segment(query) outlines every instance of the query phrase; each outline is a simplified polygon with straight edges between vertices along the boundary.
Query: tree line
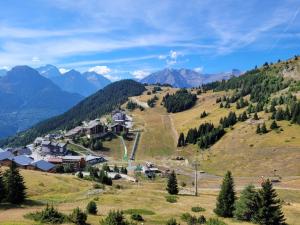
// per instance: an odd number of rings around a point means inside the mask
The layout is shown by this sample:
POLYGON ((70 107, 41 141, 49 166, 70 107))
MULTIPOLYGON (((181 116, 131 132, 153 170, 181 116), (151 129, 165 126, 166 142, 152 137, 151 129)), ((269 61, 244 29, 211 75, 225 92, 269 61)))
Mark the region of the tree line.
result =
POLYGON ((180 89, 175 93, 170 95, 169 93, 166 94, 163 99, 162 103, 165 108, 166 108, 168 113, 172 112, 173 113, 180 112, 188 109, 194 106, 196 102, 197 98, 197 95, 189 92, 185 89, 180 89))

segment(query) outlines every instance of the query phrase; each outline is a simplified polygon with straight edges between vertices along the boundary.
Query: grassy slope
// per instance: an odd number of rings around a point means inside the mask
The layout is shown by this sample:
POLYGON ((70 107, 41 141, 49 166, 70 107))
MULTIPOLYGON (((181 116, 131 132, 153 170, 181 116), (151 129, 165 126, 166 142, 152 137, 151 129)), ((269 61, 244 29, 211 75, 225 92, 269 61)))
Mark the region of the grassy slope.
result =
MULTIPOLYGON (((215 206, 215 201, 218 191, 200 191, 200 196, 196 197, 188 195, 179 195, 178 202, 173 204, 166 202, 165 197, 166 193, 165 188, 165 180, 159 178, 154 181, 150 181, 142 180, 139 185, 122 181, 114 182, 122 185, 123 189, 119 190, 112 188, 106 188, 105 192, 101 194, 90 194, 92 189, 92 182, 80 180, 72 176, 64 175, 49 174, 33 171, 23 170, 21 174, 25 177, 25 181, 28 188, 29 199, 45 203, 47 202, 54 203, 59 210, 67 214, 71 212, 73 208, 78 206, 83 209, 90 200, 95 199, 100 213, 96 216, 88 216, 88 222, 93 225, 99 224, 99 220, 112 209, 120 209, 141 208, 153 211, 155 215, 145 215, 145 225, 163 225, 168 218, 173 217, 180 221, 180 215, 185 212, 190 212, 191 207, 196 206, 201 206, 207 210, 202 213, 194 213, 198 216, 202 214, 208 217, 215 217, 213 210, 215 206)), ((15 224, 22 225, 33 224, 32 221, 24 219, 23 215, 29 212, 42 209, 44 206, 37 204, 25 205, 19 208, 13 208, 4 210, 0 208, 0 224, 10 225, 15 224)), ((284 211, 288 218, 288 223, 296 225, 300 223, 297 219, 300 215, 300 191, 288 191, 282 190, 278 192, 282 199, 291 204, 289 205, 284 205, 284 211)), ((231 219, 222 219, 230 225, 245 224, 250 224, 235 221, 231 219)), ((180 175, 179 181, 183 179, 180 175)), ((184 224, 181 220, 181 224, 184 224)))
MULTIPOLYGON (((300 167, 299 163, 300 152, 299 148, 300 144, 300 125, 290 125, 288 121, 281 121, 277 123, 284 129, 280 132, 272 131, 264 135, 256 135, 256 125, 252 125, 246 122, 240 122, 235 125, 233 130, 228 130, 227 134, 208 151, 205 152, 204 157, 201 163, 204 170, 217 174, 222 175, 225 170, 232 170, 235 175, 250 176, 272 175, 275 168, 278 172, 278 174, 283 176, 300 175, 300 167)), ((191 159, 200 154, 196 145, 190 145, 184 148, 177 149, 174 142, 177 142, 176 135, 172 130, 171 122, 173 121, 177 134, 182 131, 186 134, 189 128, 197 127, 206 121, 211 122, 217 125, 221 117, 227 116, 230 111, 236 111, 237 116, 246 109, 236 110, 235 104, 232 104, 230 109, 219 108, 219 104, 215 103, 217 97, 225 95, 230 95, 230 93, 220 92, 215 93, 210 92, 200 95, 197 103, 192 109, 182 112, 173 114, 169 114, 170 120, 164 108, 160 104, 163 95, 168 92, 174 92, 174 89, 164 88, 163 92, 157 94, 160 99, 155 108, 145 110, 142 112, 136 109, 133 113, 134 118, 137 122, 136 126, 144 130, 138 150, 137 155, 137 159, 162 158, 169 158, 176 155, 183 155, 191 159), (204 110, 210 114, 207 117, 200 119, 200 115, 204 110)), ((258 115, 265 120, 268 128, 272 121, 268 121, 269 114, 262 112, 258 115)), ((149 96, 145 93, 137 98, 145 102, 154 95, 149 96)))

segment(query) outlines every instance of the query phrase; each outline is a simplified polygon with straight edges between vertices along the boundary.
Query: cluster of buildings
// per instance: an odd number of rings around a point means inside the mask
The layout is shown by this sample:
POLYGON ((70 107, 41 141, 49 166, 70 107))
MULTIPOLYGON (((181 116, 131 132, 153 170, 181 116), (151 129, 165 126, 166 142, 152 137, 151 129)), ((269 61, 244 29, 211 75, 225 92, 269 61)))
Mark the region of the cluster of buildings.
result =
POLYGON ((89 138, 97 138, 102 137, 111 132, 116 133, 114 134, 119 134, 123 132, 128 133, 129 129, 133 128, 132 127, 132 118, 125 113, 124 111, 120 110, 114 110, 111 115, 112 120, 108 123, 101 122, 100 119, 96 119, 88 122, 83 122, 82 126, 78 126, 68 131, 64 136, 69 139, 71 139, 78 135, 83 135, 88 137, 89 138))
POLYGON ((3 166, 9 166, 14 162, 17 166, 21 168, 26 169, 38 170, 46 172, 54 172, 55 168, 55 165, 47 161, 42 159, 38 160, 36 160, 28 155, 16 155, 8 149, 9 150, 0 150, 0 165, 3 166))

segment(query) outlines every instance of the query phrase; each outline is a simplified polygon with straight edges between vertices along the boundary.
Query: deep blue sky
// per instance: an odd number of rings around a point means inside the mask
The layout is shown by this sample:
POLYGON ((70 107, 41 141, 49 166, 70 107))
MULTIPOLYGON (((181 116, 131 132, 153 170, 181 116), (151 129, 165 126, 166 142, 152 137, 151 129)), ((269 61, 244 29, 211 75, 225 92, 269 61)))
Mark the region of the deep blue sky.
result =
POLYGON ((62 69, 95 70, 104 74, 112 80, 129 77, 142 77, 153 71, 167 67, 195 69, 204 73, 226 72, 236 68, 244 71, 267 61, 277 61, 277 59, 286 59, 300 53, 300 0, 253 0, 249 1, 237 0, 113 0, 106 1, 98 0, 1 0, 0 5, 0 67, 10 67, 21 64, 25 64, 35 67, 46 64, 53 64, 62 69))

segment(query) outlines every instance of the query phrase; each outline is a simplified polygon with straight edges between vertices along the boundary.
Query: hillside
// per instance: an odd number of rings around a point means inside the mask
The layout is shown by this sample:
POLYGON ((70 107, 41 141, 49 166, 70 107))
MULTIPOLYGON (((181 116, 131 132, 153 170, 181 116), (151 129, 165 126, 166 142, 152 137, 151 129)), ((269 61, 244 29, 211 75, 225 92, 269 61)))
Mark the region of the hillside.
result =
POLYGON ((16 133, 28 128, 37 122, 64 112, 77 103, 82 99, 81 95, 68 93, 62 90, 49 80, 40 75, 38 72, 31 68, 26 66, 18 66, 7 72, 6 76, 0 78, 0 138, 15 134, 16 133))
POLYGON ((132 80, 121 80, 123 81, 116 82, 109 85, 108 86, 85 99, 75 106, 63 114, 49 119, 39 123, 28 130, 20 133, 15 136, 2 141, 1 146, 5 145, 16 146, 24 145, 29 143, 34 140, 38 136, 46 134, 54 130, 69 129, 74 127, 79 124, 83 121, 89 119, 94 119, 101 116, 106 113, 110 112, 126 101, 130 96, 140 95, 145 89, 143 85, 139 83, 132 80))
MULTIPOLYGON (((139 147, 137 153, 137 160, 155 160, 159 163, 163 157, 169 164, 171 158, 179 155, 184 156, 191 160, 196 156, 200 156, 202 169, 214 174, 222 174, 227 170, 232 170, 234 174, 240 175, 271 176, 275 169, 279 175, 300 175, 299 157, 300 137, 300 126, 298 122, 299 112, 294 111, 295 121, 282 119, 276 121, 280 128, 272 131, 270 127, 272 121, 271 117, 286 107, 293 110, 294 100, 288 100, 290 96, 299 96, 299 84, 286 77, 285 67, 293 68, 299 64, 299 59, 292 59, 285 62, 280 62, 276 64, 266 66, 250 71, 238 78, 233 78, 225 82, 215 82, 202 87, 208 91, 197 95, 198 99, 196 105, 190 109, 176 113, 167 113, 166 109, 160 103, 165 95, 174 93, 179 89, 164 87, 162 91, 149 95, 147 90, 140 96, 133 98, 140 102, 144 102, 156 95, 159 99, 155 107, 142 111, 136 110, 131 113, 136 121, 136 127, 143 130, 139 147), (215 144, 208 149, 201 151, 197 145, 190 144, 182 148, 176 148, 179 133, 183 132, 186 137, 190 128, 198 128, 201 123, 211 122, 217 127, 221 118, 226 116, 231 112, 235 112, 237 116, 251 109, 247 107, 237 108, 235 99, 229 108, 220 108, 220 103, 216 103, 218 99, 224 96, 240 99, 239 95, 248 100, 252 105, 251 110, 247 113, 251 118, 257 110, 260 120, 256 122, 249 119, 243 122, 238 122, 231 128, 226 128, 226 134, 215 144), (257 125, 265 123, 268 130, 267 134, 256 134, 257 125), (281 97, 284 101, 276 106, 276 113, 264 110, 271 108, 271 101, 279 101, 281 97), (200 114, 205 110, 209 115, 200 119, 200 114)), ((147 89, 151 91, 154 87, 148 85, 147 89)), ((299 72, 292 77, 300 77, 299 72)), ((197 93, 198 89, 193 89, 192 93, 197 93)))

